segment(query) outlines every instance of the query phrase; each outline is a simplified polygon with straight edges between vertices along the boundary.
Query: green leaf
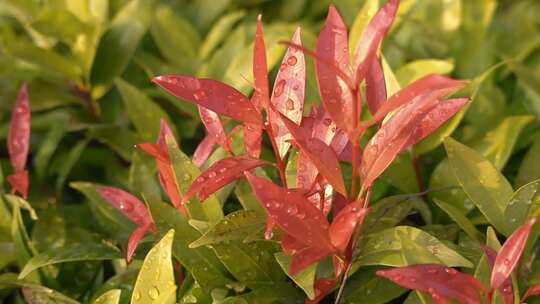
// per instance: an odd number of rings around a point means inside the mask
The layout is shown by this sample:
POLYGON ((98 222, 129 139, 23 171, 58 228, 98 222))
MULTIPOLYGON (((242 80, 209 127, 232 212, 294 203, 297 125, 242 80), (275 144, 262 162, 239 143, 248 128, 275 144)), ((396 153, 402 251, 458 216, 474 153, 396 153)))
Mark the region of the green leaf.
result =
POLYGON ((197 59, 197 52, 200 42, 200 38, 198 33, 188 21, 174 11, 172 7, 168 5, 162 4, 156 8, 152 24, 150 30, 152 36, 161 54, 170 62, 180 67, 181 71, 186 71, 193 72, 197 59))
POLYGON ((206 36, 199 50, 199 57, 203 60, 207 58, 211 53, 215 49, 222 43, 224 39, 228 37, 235 23, 245 16, 245 11, 236 11, 225 15, 220 18, 214 25, 210 31, 206 36))
POLYGON ((433 236, 417 228, 406 226, 399 226, 368 235, 365 238, 364 243, 360 245, 360 255, 355 263, 355 266, 374 265, 381 265, 398 267, 407 265, 403 259, 401 253, 403 245, 402 239, 406 238, 424 248, 440 260, 446 265, 452 267, 472 267, 472 263, 458 253, 450 248, 433 236))
POLYGON ((89 130, 90 136, 100 142, 108 146, 126 161, 130 161, 134 148, 135 144, 140 143, 140 140, 137 134, 134 132, 125 128, 115 127, 109 128, 97 128, 89 130))
POLYGON ((528 218, 531 211, 534 212, 537 207, 536 206, 540 204, 540 180, 536 180, 521 187, 514 193, 508 203, 504 212, 504 216, 509 230, 513 231, 525 223, 528 218))
POLYGON ((142 139, 148 142, 155 142, 159 133, 160 127, 160 120, 165 119, 173 129, 170 119, 166 112, 161 107, 139 90, 127 82, 121 79, 117 79, 115 83, 121 95, 129 117, 132 123, 142 139))
MULTIPOLYGON (((188 156, 183 153, 180 149, 170 142, 167 142, 170 160, 172 164, 175 177, 180 193, 185 193, 186 191, 200 174, 199 168, 192 163, 188 156)), ((204 202, 200 202, 194 197, 189 200, 186 204, 190 217, 193 219, 205 221, 215 222, 221 219, 223 215, 220 202, 215 195, 210 195, 204 202)))
POLYGON ((100 296, 94 301, 91 303, 96 304, 119 304, 120 302, 121 290, 119 289, 113 289, 106 292, 100 296))
POLYGON ((352 25, 350 29, 349 40, 349 52, 351 61, 354 56, 357 44, 365 28, 368 24, 371 19, 377 12, 379 8, 379 0, 366 0, 364 4, 361 9, 356 16, 352 25))
POLYGON ((57 304, 78 304, 79 302, 68 297, 58 292, 48 288, 42 286, 36 285, 31 285, 27 286, 23 286, 21 289, 24 298, 28 304, 54 303, 57 304))
POLYGON ((141 270, 134 286, 131 302, 135 304, 140 303, 148 304, 151 303, 170 304, 176 302, 176 296, 171 297, 170 293, 176 290, 172 260, 172 247, 175 231, 171 229, 165 235, 148 253, 144 260, 141 270))
POLYGON ((412 211, 414 201, 419 199, 416 197, 405 195, 397 195, 393 196, 387 197, 377 202, 371 206, 371 210, 366 217, 365 224, 366 233, 374 233, 395 226, 405 219, 412 211))
POLYGON ((52 156, 61 140, 67 132, 65 125, 66 121, 62 121, 51 126, 41 145, 37 151, 36 155, 33 160, 36 170, 37 175, 42 180, 45 176, 46 170, 52 156))
MULTIPOLYGON (((260 204, 256 197, 251 189, 251 187, 248 182, 244 178, 237 183, 234 191, 236 196, 245 210, 250 210, 262 215, 266 214, 263 208, 260 204)), ((259 176, 265 176, 263 175, 258 173, 263 173, 265 170, 258 168, 254 171, 256 171, 259 176)), ((291 184, 288 185, 291 186, 291 184)))
POLYGON ((405 193, 413 193, 419 191, 416 177, 411 157, 411 153, 409 151, 401 152, 384 172, 381 177, 389 183, 405 193))
POLYGON ((122 258, 121 252, 116 248, 111 245, 105 244, 99 244, 79 243, 77 244, 70 244, 64 247, 51 249, 36 255, 29 260, 19 274, 19 279, 22 279, 32 272, 44 266, 62 263, 80 261, 91 261, 110 260, 122 258))
POLYGON ((348 279, 344 290, 343 301, 344 303, 355 304, 362 304, 366 303, 373 304, 382 304, 387 303, 405 293, 407 290, 395 284, 391 284, 385 279, 375 275, 376 268, 362 268, 361 270, 356 272, 352 277, 348 279))
POLYGON ((66 157, 64 161, 58 169, 58 176, 56 180, 55 188, 57 192, 61 192, 62 188, 68 177, 71 171, 76 164, 89 142, 88 138, 79 141, 69 152, 66 157))
POLYGON ((453 61, 449 60, 427 59, 421 59, 410 62, 396 70, 396 77, 401 85, 403 87, 407 85, 420 78, 429 74, 438 74, 445 75, 451 73, 454 67, 453 61))
POLYGON ((108 90, 115 78, 121 75, 127 66, 147 29, 151 21, 153 8, 155 0, 131 0, 117 13, 110 26, 101 39, 96 53, 91 75, 91 81, 93 85, 92 96, 95 99, 102 97, 108 90))
POLYGON ((493 164, 472 149, 448 137, 444 142, 453 171, 463 190, 477 207, 496 228, 502 233, 506 235, 512 232, 508 228, 504 220, 504 211, 512 195, 513 191, 511 186, 502 174, 497 171, 493 164))
POLYGON ((203 245, 216 244, 236 240, 243 240, 248 237, 253 231, 265 226, 266 218, 255 211, 245 210, 240 210, 227 215, 219 221, 194 242, 189 245, 190 248, 196 248, 203 245))
POLYGON ((153 166, 154 160, 147 156, 142 155, 142 153, 138 151, 134 151, 132 155, 132 162, 129 174, 129 181, 130 187, 133 193, 141 194, 148 201, 161 201, 161 189, 159 184, 155 177, 156 171, 155 164, 153 166))
POLYGON ((264 287, 253 290, 250 292, 243 295, 231 297, 227 298, 219 303, 224 304, 263 304, 286 303, 302 303, 302 297, 296 289, 288 283, 279 283, 271 286, 264 287))
MULTIPOLYGON (((19 206, 13 206, 12 213, 12 221, 11 236, 14 243, 17 255, 17 261, 18 265, 22 268, 32 257, 36 255, 36 251, 31 242, 24 224, 20 210, 19 206)), ((40 282, 40 275, 37 274, 27 279, 32 282, 40 282)))
POLYGON ((274 256, 284 272, 304 291, 308 298, 313 299, 315 296, 315 292, 314 287, 317 269, 317 264, 314 264, 301 271, 294 275, 289 275, 288 271, 291 260, 291 258, 282 253, 276 253, 274 256))
POLYGON ((194 249, 189 248, 189 244, 199 238, 202 235, 188 223, 187 219, 182 216, 174 207, 160 202, 150 202, 150 208, 153 219, 160 230, 175 229, 173 248, 173 254, 180 262, 193 276, 205 292, 209 292, 215 288, 221 288, 232 282, 227 276, 226 271, 212 250, 205 247, 194 248, 194 249))
POLYGON ((540 179, 540 139, 536 139, 525 155, 521 162, 517 175, 515 183, 516 183, 516 186, 522 186, 537 179, 540 179))
POLYGON ((466 216, 462 211, 452 205, 437 199, 434 199, 435 204, 451 217, 451 219, 459 225, 465 232, 468 236, 477 241, 481 243, 483 242, 483 235, 478 231, 474 225, 466 216))

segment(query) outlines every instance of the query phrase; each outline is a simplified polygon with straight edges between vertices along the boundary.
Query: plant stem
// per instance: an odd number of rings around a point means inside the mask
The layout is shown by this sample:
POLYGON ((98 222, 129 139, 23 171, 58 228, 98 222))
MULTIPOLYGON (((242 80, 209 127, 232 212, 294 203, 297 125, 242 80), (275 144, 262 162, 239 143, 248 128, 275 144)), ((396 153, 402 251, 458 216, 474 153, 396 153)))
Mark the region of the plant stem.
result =
POLYGON ((265 130, 267 133, 272 146, 280 178, 282 184, 284 188, 288 188, 287 183, 285 172, 285 166, 280 156, 276 141, 275 140, 273 133, 272 128, 269 122, 267 120, 264 124, 265 128, 265 130))
MULTIPOLYGON (((358 138, 352 138, 352 172, 351 181, 350 198, 354 198, 356 191, 357 164, 358 152, 359 148, 358 143, 358 138)), ((353 130, 357 129, 359 117, 359 101, 360 97, 359 95, 359 91, 356 87, 352 92, 353 100, 353 130)))

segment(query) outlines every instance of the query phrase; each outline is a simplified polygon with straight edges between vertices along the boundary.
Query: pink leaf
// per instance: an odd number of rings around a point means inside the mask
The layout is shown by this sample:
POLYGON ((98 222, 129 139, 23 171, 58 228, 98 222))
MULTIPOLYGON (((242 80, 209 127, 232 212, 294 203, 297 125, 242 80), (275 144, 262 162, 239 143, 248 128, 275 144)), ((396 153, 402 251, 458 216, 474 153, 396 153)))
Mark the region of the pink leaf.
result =
POLYGON ((364 30, 359 40, 355 50, 353 67, 356 74, 356 82, 359 82, 363 80, 366 72, 370 65, 369 58, 375 55, 382 42, 384 36, 392 24, 399 6, 399 0, 389 0, 377 13, 370 21, 364 30))
POLYGON ((318 139, 314 138, 308 138, 303 130, 297 125, 281 114, 282 120, 290 131, 296 143, 299 147, 313 163, 317 168, 320 174, 339 192, 346 195, 346 190, 341 172, 341 168, 335 152, 326 144, 318 139))
POLYGON ((531 218, 524 224, 514 231, 502 246, 495 260, 491 277, 491 289, 498 289, 506 280, 511 274, 514 268, 518 262, 523 250, 532 227, 536 222, 536 218, 531 218))
POLYGON ((415 125, 414 131, 406 145, 409 146, 417 143, 433 132, 465 106, 469 102, 468 98, 459 98, 457 99, 450 99, 444 102, 441 102, 431 108, 427 112, 415 125))
POLYGON ((368 209, 360 208, 357 203, 352 203, 343 208, 333 220, 329 230, 330 239, 333 245, 342 253, 344 253, 350 240, 357 225, 361 220, 367 213, 368 209))
POLYGON ((244 123, 244 145, 247 155, 253 158, 259 158, 261 152, 262 146, 262 132, 263 130, 260 124, 244 123))
POLYGON ((253 53, 253 64, 254 90, 254 95, 252 100, 259 109, 264 108, 268 108, 269 100, 269 94, 268 73, 264 39, 262 27, 262 16, 258 14, 253 53))
POLYGON ((309 299, 305 300, 304 304, 316 304, 320 302, 326 295, 330 293, 336 284, 336 280, 334 279, 322 278, 323 279, 318 279, 315 284, 315 297, 313 300, 309 299))
POLYGON ((255 168, 261 166, 268 164, 266 161, 239 156, 222 159, 218 161, 211 166, 194 181, 187 190, 183 200, 186 201, 196 194, 199 200, 202 202, 209 196, 224 186, 241 177, 244 172, 255 168))
POLYGON ((13 169, 15 172, 22 171, 25 169, 29 149, 30 127, 30 109, 27 88, 26 84, 23 84, 20 89, 12 112, 11 119, 7 136, 7 147, 13 169))
POLYGON ((139 226, 145 226, 152 223, 151 217, 147 210, 146 206, 137 198, 129 193, 123 190, 117 188, 105 186, 100 186, 96 188, 96 190, 104 200, 108 202, 111 206, 123 213, 126 217, 139 226))
POLYGON ((133 255, 137 247, 140 240, 144 237, 145 233, 151 229, 152 224, 148 224, 146 225, 137 227, 132 233, 129 238, 127 246, 127 257, 126 257, 128 264, 132 259, 133 255))
POLYGON ((23 171, 19 171, 14 173, 13 174, 6 177, 6 179, 12 188, 13 192, 17 192, 26 200, 28 193, 29 182, 28 175, 28 171, 24 170, 23 171))
POLYGON ((308 247, 310 247, 290 235, 286 233, 282 234, 281 242, 280 242, 283 253, 287 255, 292 255, 308 247))
POLYGON ((365 79, 366 93, 366 102, 369 110, 372 115, 376 113, 381 106, 386 100, 387 95, 386 88, 385 80, 382 68, 380 63, 377 57, 373 55, 367 64, 367 71, 365 79))
POLYGON ((315 207, 306 199, 301 194, 284 189, 274 184, 270 181, 256 176, 249 172, 245 172, 246 177, 259 201, 268 214, 281 229, 299 241, 307 245, 332 251, 333 247, 330 242, 328 235, 328 223, 322 212, 315 207))
POLYGON ((291 262, 289 266, 288 272, 292 275, 294 275, 332 253, 328 248, 310 247, 306 247, 306 248, 294 254, 293 254, 291 262))
POLYGON ((316 167, 306 154, 305 152, 300 151, 298 156, 297 163, 297 167, 296 184, 297 188, 303 189, 309 191, 313 186, 318 175, 318 171, 316 167))
POLYGON ((209 134, 199 143, 192 157, 192 162, 198 167, 200 167, 208 158, 212 152, 214 144, 216 143, 214 137, 209 134))
POLYGON ((485 292, 484 288, 480 282, 470 275, 462 273, 452 268, 436 264, 421 264, 385 270, 381 270, 377 271, 377 275, 390 280, 396 284, 405 288, 411 289, 430 294, 434 300, 442 301, 452 299, 460 303, 475 304, 482 304, 479 293, 479 291, 485 292))
POLYGON ((316 60, 316 73, 319 91, 322 103, 325 109, 340 128, 348 132, 352 130, 354 125, 353 121, 359 118, 353 116, 354 97, 347 83, 351 76, 349 61, 347 30, 345 25, 341 17, 334 6, 330 5, 327 17, 325 24, 318 36, 315 53, 320 60, 316 60), (344 72, 347 79, 342 79, 342 76, 336 72, 336 68, 344 72), (334 63, 335 68, 325 62, 334 63))
POLYGON ((199 113, 202 121, 205 127, 208 132, 208 136, 212 137, 216 143, 218 143, 224 150, 230 151, 231 149, 229 143, 229 139, 226 134, 222 123, 217 113, 214 112, 202 106, 198 106, 199 113))
MULTIPOLYGON (((305 75, 306 71, 304 54, 296 48, 289 46, 276 77, 272 94, 271 101, 274 108, 281 113, 297 124, 301 123, 304 105, 305 87, 305 75)), ((291 138, 289 133, 277 114, 270 110, 268 113, 273 130, 279 152, 280 157, 284 157, 290 147, 290 143, 286 142, 291 138)), ((293 44, 302 45, 300 35, 300 28, 297 28, 291 40, 293 44)))
POLYGON ((525 300, 531 296, 535 296, 540 295, 540 284, 536 284, 529 287, 523 296, 520 302, 520 304, 525 302, 525 300))
POLYGON ((155 77, 153 81, 167 91, 178 98, 200 105, 217 113, 234 119, 239 121, 257 124, 261 124, 261 118, 259 113, 255 107, 242 93, 231 87, 221 82, 209 79, 201 79, 190 76, 182 75, 166 75, 155 77))
MULTIPOLYGON (((502 296, 503 296, 504 302, 506 304, 513 304, 514 302, 514 297, 513 292, 512 281, 510 277, 505 280, 505 281, 498 289, 502 296)), ((493 249, 487 246, 482 246, 482 251, 483 249, 485 256, 486 254, 488 264, 491 270, 493 269, 495 261, 497 256, 497 252, 493 249)))
POLYGON ((462 87, 467 83, 464 81, 456 80, 443 76, 430 74, 415 81, 390 97, 386 102, 382 104, 378 111, 375 113, 369 123, 376 123, 381 121, 389 113, 395 110, 414 99, 416 97, 430 92, 448 89, 448 93, 455 91, 462 87))

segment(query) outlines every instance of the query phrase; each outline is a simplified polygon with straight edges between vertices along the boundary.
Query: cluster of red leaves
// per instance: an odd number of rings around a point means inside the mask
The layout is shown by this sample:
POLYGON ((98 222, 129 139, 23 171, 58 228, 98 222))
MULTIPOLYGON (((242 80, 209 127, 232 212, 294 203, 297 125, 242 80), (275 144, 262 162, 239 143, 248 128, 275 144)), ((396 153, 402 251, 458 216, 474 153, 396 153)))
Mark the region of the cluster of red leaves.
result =
MULTIPOLYGON (((490 288, 486 289, 479 281, 469 274, 462 273, 452 268, 434 264, 423 264, 378 271, 377 275, 384 277, 401 286, 410 289, 429 294, 435 303, 448 303, 451 299, 463 303, 478 304, 482 303, 481 294, 485 296, 488 304, 492 302, 492 298, 495 291, 499 292, 505 304, 514 304, 514 296, 511 275, 521 256, 532 227, 536 222, 536 218, 533 218, 517 229, 506 241, 498 252, 488 246, 482 247, 491 271, 490 288)), ((519 302, 524 302, 528 297, 540 294, 540 285, 531 285, 519 302)))

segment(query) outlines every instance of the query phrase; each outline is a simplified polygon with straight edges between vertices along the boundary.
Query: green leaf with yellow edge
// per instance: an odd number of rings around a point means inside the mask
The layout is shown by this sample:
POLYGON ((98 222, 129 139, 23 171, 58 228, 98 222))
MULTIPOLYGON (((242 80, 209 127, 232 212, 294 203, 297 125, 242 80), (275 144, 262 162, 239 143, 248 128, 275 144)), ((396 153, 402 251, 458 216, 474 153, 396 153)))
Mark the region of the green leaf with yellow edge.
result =
POLYGON ((33 256, 26 264, 19 274, 19 278, 23 279, 32 272, 48 265, 52 265, 62 263, 81 261, 95 261, 119 259, 122 258, 122 254, 118 248, 111 246, 113 245, 102 243, 104 244, 97 243, 93 244, 89 243, 74 243, 58 248, 53 248, 33 256))
POLYGON ((291 262, 291 258, 280 252, 274 255, 282 270, 304 291, 308 298, 312 299, 315 297, 315 293, 314 286, 316 277, 317 267, 318 264, 314 264, 308 267, 294 275, 290 275, 288 272, 289 266, 291 262))
POLYGON ((407 290, 395 284, 388 284, 388 280, 375 275, 376 267, 366 267, 358 271, 351 277, 347 281, 343 295, 344 303, 353 304, 362 304, 366 303, 373 304, 385 304, 405 293, 407 290))
POLYGON ((435 198, 434 201, 436 205, 449 215, 451 219, 459 225, 467 235, 478 242, 482 243, 483 239, 483 235, 477 230, 475 226, 466 216, 461 210, 450 204, 435 198))
MULTIPOLYGON (((190 186, 201 173, 200 169, 192 163, 189 157, 185 154, 167 138, 167 142, 169 155, 175 177, 180 193, 185 193, 190 186)), ((199 202, 197 198, 193 197, 188 201, 185 204, 191 218, 197 220, 215 222, 223 218, 223 213, 220 202, 215 195, 211 195, 203 202, 199 202)))
MULTIPOLYGON (((15 205, 12 209, 12 216, 11 235, 15 248, 17 255, 17 263, 21 269, 31 258, 37 254, 37 253, 31 242, 27 231, 23 221, 21 212, 20 207, 15 205)), ((31 282, 39 283, 41 280, 41 274, 37 274, 30 276, 27 280, 31 282)))
POLYGON ((395 74, 399 82, 402 87, 406 86, 414 81, 419 79, 427 75, 431 74, 435 74, 446 75, 452 72, 454 65, 451 60, 429 59, 421 59, 410 62, 396 70, 395 74))
POLYGON ((100 296, 94 301, 93 300, 92 304, 119 304, 120 302, 121 290, 119 289, 113 289, 106 292, 100 296))
POLYGON ((142 92, 127 82, 121 79, 117 79, 115 83, 121 95, 129 117, 132 123, 143 141, 155 142, 159 133, 160 127, 160 120, 165 119, 169 124, 175 133, 174 126, 170 123, 170 119, 167 113, 156 103, 142 92))
POLYGON ((349 40, 349 49, 350 59, 353 60, 358 40, 360 39, 363 32, 371 19, 377 12, 379 8, 379 0, 366 0, 364 4, 361 9, 356 16, 352 25, 350 29, 349 40))
POLYGON ((205 292, 210 293, 212 289, 224 287, 233 281, 228 277, 227 272, 212 250, 204 246, 197 248, 188 248, 190 244, 201 236, 201 233, 191 226, 186 218, 181 215, 175 208, 170 205, 160 202, 150 202, 149 205, 152 217, 160 230, 175 229, 173 248, 173 254, 185 268, 189 271, 205 292))
POLYGON ((511 232, 505 222, 504 215, 504 211, 513 193, 513 189, 504 176, 496 169, 492 163, 483 157, 477 152, 470 148, 448 137, 444 143, 452 169, 457 179, 463 190, 476 206, 496 228, 500 232, 508 236, 511 232))
POLYGON ((92 90, 92 97, 97 100, 106 93, 112 84, 116 77, 120 76, 127 66, 146 31, 151 21, 154 4, 155 0, 131 0, 123 6, 121 10, 117 13, 108 29, 102 37, 96 52, 91 74, 92 90))
POLYGON ((245 11, 234 11, 223 16, 215 23, 210 31, 206 36, 199 50, 199 57, 203 60, 207 58, 211 53, 224 39, 228 37, 235 23, 245 16, 245 11))
POLYGON ((504 212, 504 217, 506 220, 510 231, 513 231, 525 223, 528 218, 530 213, 535 211, 540 203, 540 180, 536 180, 521 187, 514 193, 508 203, 504 212))
POLYGON ((227 215, 219 221, 194 242, 189 245, 190 248, 196 248, 205 245, 223 243, 223 242, 243 240, 251 234, 255 230, 259 229, 265 225, 266 221, 266 217, 254 211, 248 210, 240 210, 227 215))
POLYGON ((406 265, 406 261, 403 260, 401 252, 403 245, 402 239, 405 237, 427 250, 446 265, 450 267, 473 267, 472 263, 457 252, 450 248, 433 236, 417 228, 408 226, 398 226, 375 233, 370 234, 366 236, 362 244, 360 244, 360 253, 358 258, 354 264, 356 267, 370 265, 381 265, 398 267, 406 265))
POLYGON ((135 304, 139 303, 144 304, 156 303, 163 304, 170 304, 176 302, 176 297, 171 297, 170 292, 176 290, 172 260, 172 246, 175 232, 172 228, 165 235, 148 253, 144 261, 134 286, 131 303, 135 304))

